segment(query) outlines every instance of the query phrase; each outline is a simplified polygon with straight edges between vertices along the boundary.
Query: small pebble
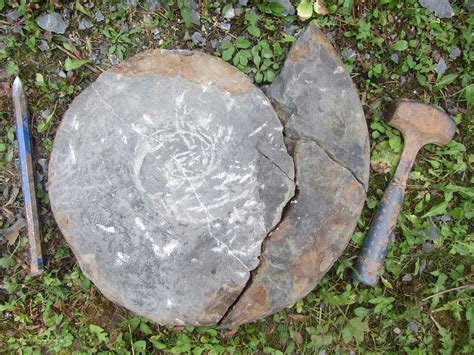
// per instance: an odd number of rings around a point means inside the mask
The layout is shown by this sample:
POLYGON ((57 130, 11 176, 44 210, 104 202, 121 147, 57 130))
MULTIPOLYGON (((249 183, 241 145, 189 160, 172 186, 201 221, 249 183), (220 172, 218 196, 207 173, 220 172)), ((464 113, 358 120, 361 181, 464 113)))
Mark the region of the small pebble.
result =
POLYGON ((17 10, 11 10, 13 11, 9 11, 6 15, 6 19, 11 22, 17 20, 19 18, 19 14, 17 10))
POLYGON ((455 47, 450 49, 449 54, 450 58, 455 59, 461 56, 461 50, 457 47, 455 47))
POLYGON ((291 36, 295 34, 298 28, 298 26, 291 24, 285 24, 284 26, 284 30, 285 34, 290 35, 292 35, 291 36))
POLYGON ((426 262, 425 260, 422 260, 420 264, 419 274, 423 273, 426 268, 427 263, 426 262))
POLYGON ((44 52, 49 50, 49 45, 46 40, 41 39, 39 44, 38 47, 40 50, 44 52))
POLYGON ((202 36, 202 34, 198 32, 194 32, 191 37, 192 42, 196 45, 203 47, 206 43, 206 39, 202 36))
POLYGON ((393 330, 394 333, 398 335, 401 334, 401 329, 397 327, 396 326, 393 330))
POLYGON ((368 53, 367 52, 364 56, 364 57, 366 60, 370 60, 371 59, 371 55, 368 53))
POLYGON ((239 5, 242 6, 247 6, 248 2, 248 0, 239 0, 239 5))
POLYGON ((218 24, 218 27, 223 30, 226 31, 230 31, 231 27, 231 24, 229 23, 222 22, 218 24))
POLYGON ((151 31, 151 32, 153 36, 155 40, 156 38, 156 40, 161 38, 161 34, 159 30, 157 28, 153 28, 151 31))
POLYGON ((401 77, 400 75, 400 85, 404 85, 406 82, 406 77, 402 75, 401 77))
POLYGON ((199 10, 200 6, 198 1, 192 0, 190 1, 191 7, 191 22, 195 25, 200 25, 200 17, 199 10))
POLYGON ((433 250, 433 246, 432 243, 424 242, 422 245, 422 251, 424 254, 428 254, 433 250))
POLYGON ((436 73, 443 74, 446 72, 447 68, 445 60, 442 58, 441 57, 438 63, 434 65, 434 69, 436 73))
POLYGON ((466 4, 466 9, 471 12, 474 12, 474 0, 468 0, 468 2, 466 4))
POLYGON ((102 22, 105 18, 103 14, 99 9, 95 14, 94 17, 97 22, 102 22))
POLYGON ((41 117, 44 119, 45 119, 49 116, 50 112, 48 109, 46 110, 44 110, 40 112, 41 117))
POLYGON ((220 41, 216 39, 213 39, 209 42, 211 43, 211 47, 214 49, 217 49, 219 47, 220 43, 220 41))
POLYGON ((439 217, 436 218, 439 220, 443 222, 448 222, 452 220, 452 217, 448 215, 443 215, 439 217))
POLYGON ((406 274, 402 277, 402 281, 405 282, 411 282, 413 279, 412 275, 408 273, 406 274))
POLYGON ((437 17, 442 18, 449 18, 453 16, 454 16, 454 12, 449 1, 450 0, 419 0, 420 5, 424 7, 437 16, 437 17))
POLYGON ((39 27, 47 31, 60 34, 64 34, 68 26, 66 22, 63 19, 60 14, 53 12, 55 13, 50 13, 40 16, 36 19, 36 23, 37 23, 39 27))
POLYGON ((399 55, 398 53, 394 53, 391 55, 391 59, 394 63, 398 64, 399 62, 399 55))
POLYGON ((68 8, 64 8, 62 12, 63 19, 67 19, 66 20, 70 19, 71 15, 70 14, 70 10, 69 12, 68 8))
POLYGON ((344 49, 343 49, 341 54, 344 59, 351 59, 357 56, 357 52, 355 51, 351 48, 346 48, 344 49))
POLYGON ((79 28, 80 30, 84 30, 92 28, 93 26, 92 22, 86 19, 84 19, 79 22, 79 28))
POLYGON ((224 19, 225 18, 229 20, 235 17, 235 12, 233 7, 232 6, 228 8, 224 15, 224 19))
POLYGON ((114 54, 112 54, 108 56, 109 60, 112 65, 116 65, 120 62, 119 61, 116 55, 114 54))
POLYGON ((408 329, 409 329, 414 332, 415 332, 415 333, 419 331, 419 328, 416 322, 412 321, 411 320, 408 324, 408 329))
POLYGON ((66 73, 62 70, 60 71, 59 71, 58 75, 62 78, 66 78, 67 77, 66 73))
POLYGON ((12 32, 15 33, 20 33, 23 28, 23 26, 19 24, 15 25, 14 24, 11 28, 12 32))
POLYGON ((430 240, 434 241, 439 239, 440 237, 440 235, 437 227, 434 223, 430 217, 428 221, 429 223, 429 227, 428 231, 430 238, 430 240))

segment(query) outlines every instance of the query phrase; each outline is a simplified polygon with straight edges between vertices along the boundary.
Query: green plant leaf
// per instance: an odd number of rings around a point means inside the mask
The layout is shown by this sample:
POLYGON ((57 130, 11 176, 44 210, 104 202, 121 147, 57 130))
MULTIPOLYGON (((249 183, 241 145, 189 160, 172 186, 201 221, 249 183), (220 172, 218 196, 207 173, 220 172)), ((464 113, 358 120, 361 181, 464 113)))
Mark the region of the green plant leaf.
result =
POLYGON ((75 59, 73 60, 69 58, 68 57, 65 61, 64 67, 66 71, 71 71, 79 68, 90 61, 87 60, 79 59, 75 59))
POLYGON ((436 85, 438 88, 442 88, 454 82, 458 76, 457 74, 450 74, 443 76, 438 80, 437 81, 436 85))
POLYGON ((92 324, 90 324, 89 327, 90 332, 96 334, 102 333, 105 330, 99 326, 92 324))
POLYGON ((235 42, 235 46, 238 48, 245 49, 251 47, 251 42, 246 39, 243 37, 238 37, 235 42))
POLYGON ((260 37, 261 35, 261 31, 258 27, 254 25, 251 25, 247 27, 247 32, 251 35, 255 37, 260 37))
POLYGON ((397 51, 403 51, 407 49, 408 47, 408 42, 405 40, 400 40, 390 46, 391 49, 397 51))
POLYGON ((222 59, 226 61, 228 61, 233 58, 232 57, 235 51, 235 48, 233 47, 232 47, 225 49, 222 53, 222 59))
POLYGON ((15 265, 15 261, 10 257, 4 257, 0 258, 0 267, 3 268, 8 268, 15 265))
POLYGON ((308 0, 301 0, 301 1, 297 8, 297 13, 300 20, 305 21, 312 17, 313 11, 313 7, 310 1, 308 0))
POLYGON ((474 106, 474 84, 471 84, 464 89, 464 92, 466 100, 467 105, 469 108, 473 108, 474 106))

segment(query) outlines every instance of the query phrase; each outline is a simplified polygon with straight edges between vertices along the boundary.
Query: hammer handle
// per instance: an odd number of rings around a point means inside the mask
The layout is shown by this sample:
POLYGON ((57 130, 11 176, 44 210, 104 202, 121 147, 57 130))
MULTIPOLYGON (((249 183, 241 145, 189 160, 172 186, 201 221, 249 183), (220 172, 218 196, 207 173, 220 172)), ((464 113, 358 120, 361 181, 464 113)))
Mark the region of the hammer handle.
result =
POLYGON ((379 274, 382 267, 390 240, 390 236, 396 225, 402 204, 404 195, 405 188, 404 184, 401 185, 392 180, 385 192, 380 202, 373 222, 356 265, 354 277, 364 284, 370 286, 376 286, 379 280, 380 274, 379 274))

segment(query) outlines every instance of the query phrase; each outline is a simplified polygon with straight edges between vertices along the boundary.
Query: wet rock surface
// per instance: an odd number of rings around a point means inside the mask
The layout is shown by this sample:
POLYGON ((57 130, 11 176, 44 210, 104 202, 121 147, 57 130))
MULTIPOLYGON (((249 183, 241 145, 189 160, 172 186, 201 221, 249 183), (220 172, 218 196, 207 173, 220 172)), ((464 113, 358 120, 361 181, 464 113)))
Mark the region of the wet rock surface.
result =
POLYGON ((369 162, 367 129, 356 90, 332 46, 317 28, 309 26, 292 48, 281 74, 266 91, 273 103, 238 70, 216 58, 197 52, 154 50, 137 55, 103 74, 75 100, 67 112, 55 139, 49 171, 50 197, 55 218, 84 272, 108 298, 139 314, 163 324, 219 324, 226 327, 251 321, 270 314, 298 300, 313 289, 345 248, 358 220, 365 198, 369 162))

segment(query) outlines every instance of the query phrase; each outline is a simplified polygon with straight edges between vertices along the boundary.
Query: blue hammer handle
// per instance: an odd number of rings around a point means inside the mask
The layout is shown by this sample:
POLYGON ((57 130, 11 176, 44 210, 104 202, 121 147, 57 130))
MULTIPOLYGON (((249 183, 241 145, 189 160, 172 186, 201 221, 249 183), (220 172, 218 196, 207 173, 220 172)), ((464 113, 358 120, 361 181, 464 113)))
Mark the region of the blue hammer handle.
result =
POLYGON ((379 204, 374 220, 372 224, 355 268, 355 277, 361 282, 366 285, 372 286, 376 286, 379 280, 379 274, 382 267, 390 240, 391 234, 396 225, 402 204, 404 195, 405 187, 397 184, 392 181, 386 190, 379 204))
POLYGON ((407 180, 418 151, 421 145, 413 139, 405 139, 405 146, 395 174, 392 180, 386 190, 380 202, 375 216, 366 239, 361 253, 355 266, 354 277, 364 284, 370 286, 376 286, 379 280, 382 267, 390 241, 390 237, 396 225, 403 201, 407 180))

